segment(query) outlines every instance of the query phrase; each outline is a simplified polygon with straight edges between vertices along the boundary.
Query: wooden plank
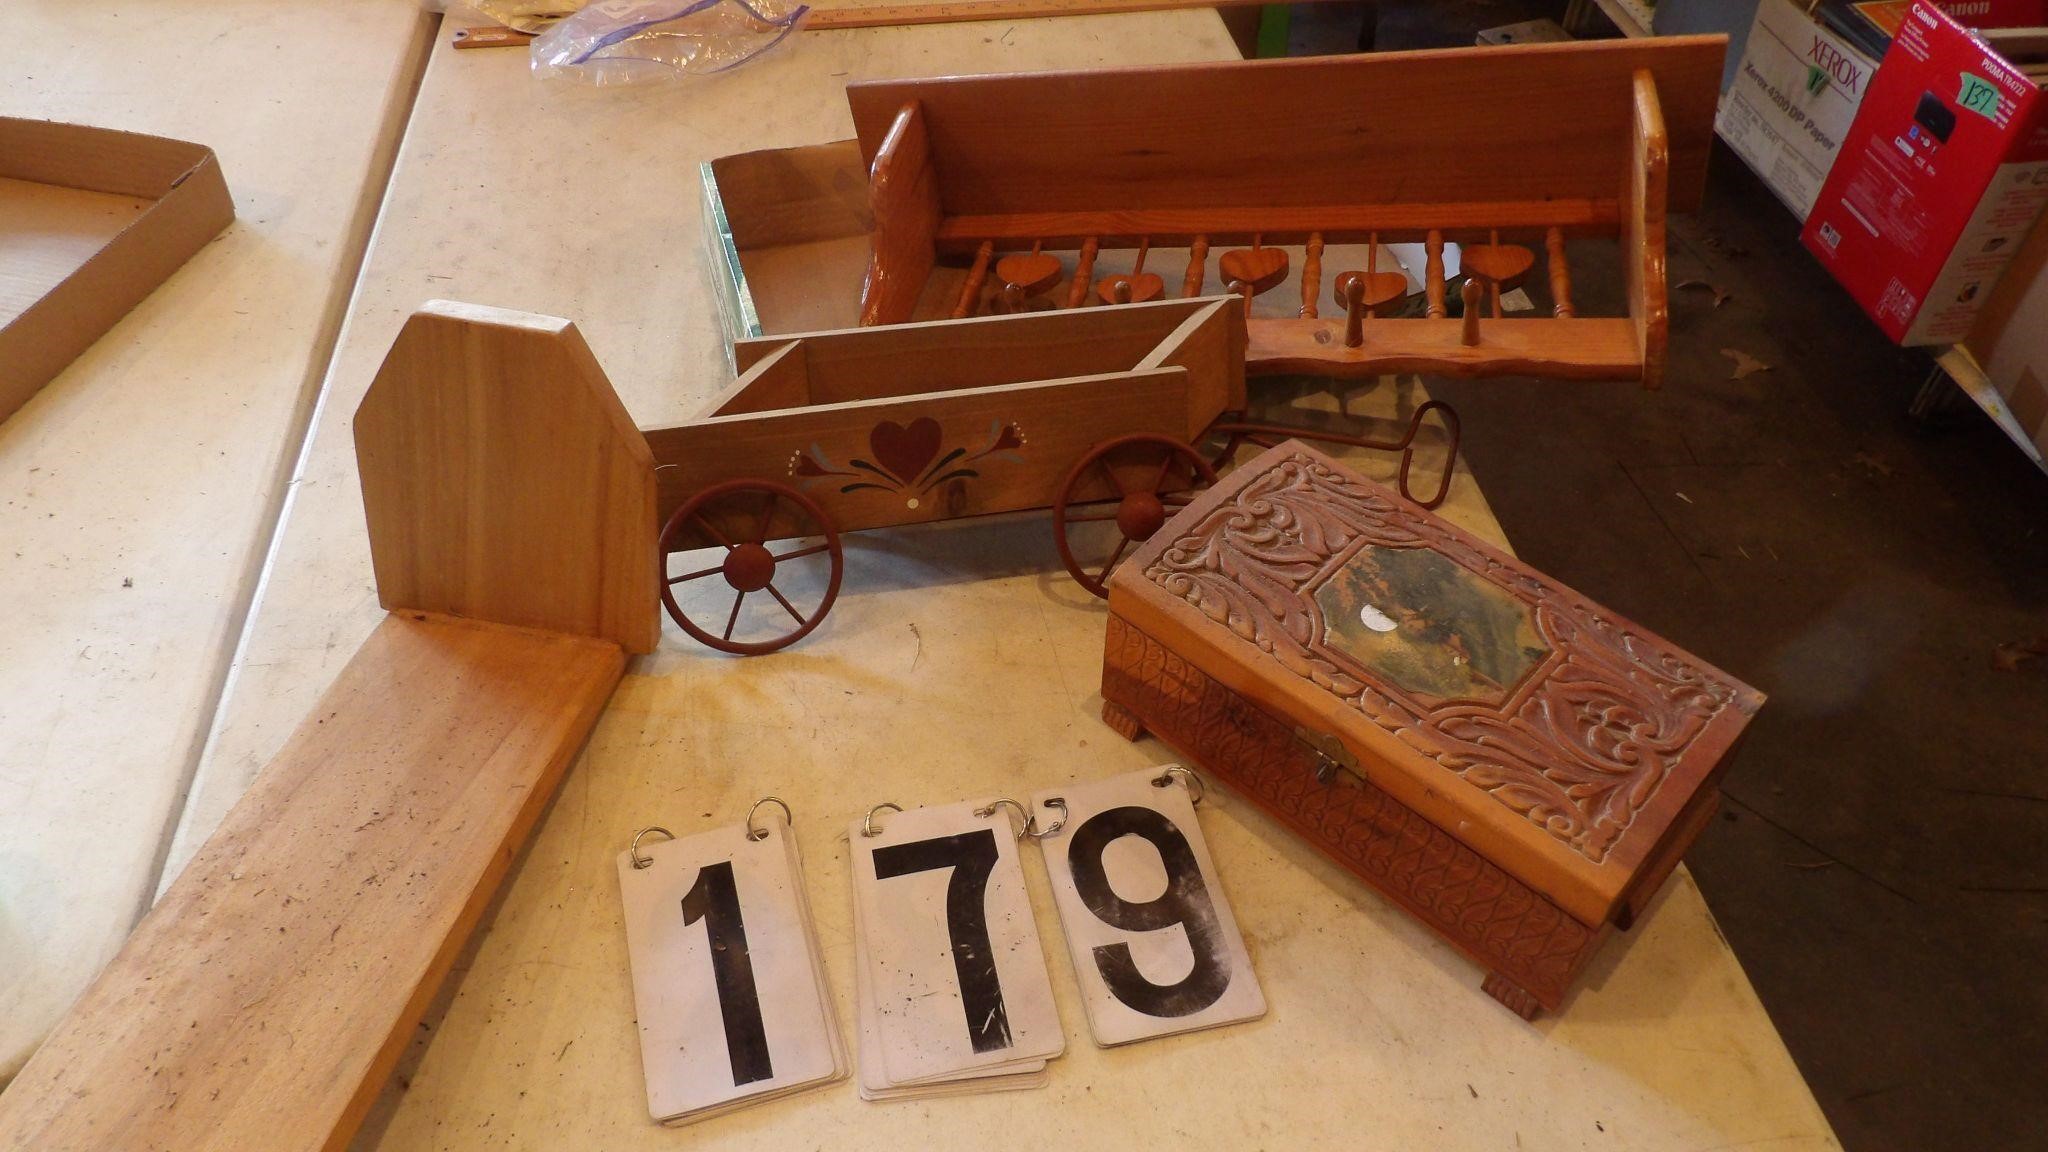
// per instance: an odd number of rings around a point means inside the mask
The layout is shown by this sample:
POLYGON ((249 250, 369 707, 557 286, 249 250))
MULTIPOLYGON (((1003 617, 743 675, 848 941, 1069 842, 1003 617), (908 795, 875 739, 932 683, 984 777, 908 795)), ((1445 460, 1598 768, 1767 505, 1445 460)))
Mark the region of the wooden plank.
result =
MULTIPOLYGON (((712 419, 646 433, 660 468, 662 515, 666 517, 692 494, 736 477, 765 479, 796 486, 818 501, 840 531, 1048 507, 1064 474, 1094 445, 1113 436, 1142 432, 1185 439, 1189 407, 1189 373, 1182 368, 1163 368, 955 391, 939 397, 890 398, 712 419), (971 474, 947 479, 962 468, 971 474)), ((754 536, 753 511, 745 510, 746 520, 720 529, 754 536)), ((791 526, 780 519, 770 527, 769 539, 787 535, 791 526)))
POLYGON ((1540 44, 1218 64, 858 83, 847 90, 863 155, 873 157, 902 105, 920 103, 943 174, 940 198, 947 216, 1090 211, 1131 203, 1156 208, 1280 208, 1349 203, 1467 203, 1477 200, 1605 199, 1615 194, 1612 174, 1628 161, 1632 73, 1645 68, 1655 74, 1670 130, 1672 207, 1685 211, 1696 205, 1703 183, 1725 43, 1718 35, 1631 42, 1540 44))
POLYGON ((1591 380, 1637 380, 1642 373, 1635 322, 1626 318, 1529 318, 1480 320, 1480 345, 1467 347, 1460 342, 1460 319, 1369 319, 1362 321, 1363 343, 1357 349, 1342 346, 1343 320, 1254 319, 1250 324, 1246 368, 1254 374, 1299 372, 1357 378, 1393 373, 1424 372, 1467 377, 1508 375, 1591 380))
POLYGON ((1622 240, 1623 271, 1643 384, 1651 390, 1660 386, 1668 336, 1665 215, 1669 184, 1670 152, 1658 87, 1650 73, 1641 70, 1635 75, 1630 160, 1625 179, 1627 202, 1622 240))
POLYGON ((1054 311, 793 334, 735 343, 735 355, 743 365, 763 347, 798 339, 804 345, 808 404, 832 404, 1092 375, 1133 369, 1189 317, 1203 311, 1207 301, 1173 300, 1121 307, 1054 311))
POLYGON ((811 402, 806 355, 803 341, 784 338, 737 342, 733 354, 742 374, 699 413, 703 417, 758 412, 805 406, 811 402))
POLYGON ((898 110, 891 127, 872 160, 868 186, 870 209, 874 222, 871 260, 862 291, 862 325, 902 323, 910 318, 935 262, 935 239, 941 216, 938 183, 926 122, 915 100, 906 102, 898 110))
POLYGON ((651 652, 659 637, 653 459, 574 324, 557 318, 437 301, 414 313, 399 334, 356 414, 354 431, 380 601, 388 609, 410 608, 610 639, 632 652, 651 652))
POLYGON ((815 9, 802 25, 806 31, 821 31, 999 20, 1023 20, 1062 17, 1203 9, 1219 9, 1262 5, 1267 0, 966 0, 954 3, 917 3, 815 9))
POLYGON ((1201 440, 1209 427, 1223 412, 1242 412, 1247 406, 1245 379, 1246 328, 1244 300, 1237 295, 1206 299, 1200 310, 1187 317, 1176 331, 1136 365, 1141 370, 1166 366, 1183 368, 1189 373, 1189 398, 1185 439, 1192 443, 1201 440))
POLYGON ((873 229, 864 174, 868 168, 856 141, 843 140, 804 147, 762 150, 719 157, 709 161, 736 249, 742 252, 761 247, 776 247, 868 235, 873 229))
POLYGON ((947 217, 937 232, 941 252, 965 253, 985 239, 1013 243, 1042 241, 1051 249, 1073 249, 1091 237, 1104 247, 1133 247, 1143 238, 1160 247, 1183 246, 1191 236, 1205 236, 1212 245, 1249 244, 1256 234, 1269 243, 1294 243, 1312 232, 1320 232, 1327 244, 1366 243, 1375 233, 1382 243, 1421 241, 1432 229, 1449 233, 1448 239, 1483 241, 1489 230, 1538 232, 1554 226, 1576 233, 1611 233, 1619 218, 1618 199, 1559 199, 1512 202, 1467 201, 1432 204, 1333 204, 1294 206, 1243 206, 1199 209, 1114 207, 1087 211, 1025 212, 947 217))
POLYGON ((45 1152, 127 1149, 260 1148, 275 1152, 345 1148, 624 669, 624 654, 614 643, 422 614, 387 617, 123 948, 0 1098, 0 1149, 45 1152))

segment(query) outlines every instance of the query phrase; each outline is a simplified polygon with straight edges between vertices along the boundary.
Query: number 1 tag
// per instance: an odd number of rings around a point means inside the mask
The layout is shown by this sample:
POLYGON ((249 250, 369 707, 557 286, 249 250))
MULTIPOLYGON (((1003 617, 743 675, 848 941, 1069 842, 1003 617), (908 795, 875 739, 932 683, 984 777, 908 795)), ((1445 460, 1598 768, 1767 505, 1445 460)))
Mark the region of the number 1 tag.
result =
POLYGON ((831 1012, 801 880, 799 858, 787 824, 770 819, 635 848, 620 856, 618 865, 650 1113, 658 1122, 683 1123, 836 1079, 847 1071, 844 1053, 831 1012))
POLYGON ((951 1079, 967 1071, 1042 1062, 1062 1052, 1064 1043, 1042 947, 1025 886, 1012 819, 1004 809, 970 802, 892 814, 876 829, 869 820, 854 821, 849 835, 857 919, 864 932, 867 1001, 862 1007, 864 1033, 874 1036, 885 1076, 870 1075, 870 1052, 862 1051, 863 1082, 900 1086, 951 1079))
POLYGON ((1047 823, 1065 808, 1065 821, 1041 841, 1055 899, 1094 1037, 1099 1045, 1111 1046, 1262 1017, 1266 1006, 1236 922, 1214 870, 1188 789, 1180 782, 1192 774, 1156 768, 1038 794, 1032 801, 1038 822, 1047 823))

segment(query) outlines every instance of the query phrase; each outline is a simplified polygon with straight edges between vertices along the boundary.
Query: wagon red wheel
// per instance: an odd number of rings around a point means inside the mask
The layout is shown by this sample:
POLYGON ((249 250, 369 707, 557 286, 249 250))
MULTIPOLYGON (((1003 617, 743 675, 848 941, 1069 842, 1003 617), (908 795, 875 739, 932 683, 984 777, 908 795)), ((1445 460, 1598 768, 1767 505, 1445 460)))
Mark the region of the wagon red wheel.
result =
POLYGON ((1092 448, 1070 471, 1062 482, 1053 510, 1056 548, 1065 567, 1080 585, 1098 597, 1107 597, 1106 578, 1135 542, 1146 540, 1192 497, 1193 489, 1215 483, 1216 472, 1191 445, 1163 436, 1136 434, 1107 441, 1092 448), (1076 526, 1098 521, 1111 525, 1119 538, 1099 564, 1081 559, 1076 548, 1076 526), (1091 490, 1115 495, 1088 496, 1091 490))
POLYGON ((724 652, 752 655, 776 651, 806 636, 822 620, 836 599, 843 573, 843 553, 838 534, 821 508, 810 498, 790 487, 768 481, 735 480, 708 487, 679 507, 664 526, 660 540, 665 569, 661 595, 666 610, 684 632, 705 645, 724 652), (819 556, 827 566, 823 593, 807 611, 776 585, 777 577, 788 578, 803 561, 819 556), (765 592, 779 609, 749 638, 734 638, 742 608, 754 592, 765 592), (717 563, 672 571, 674 559, 707 547, 725 551, 717 563), (702 594, 717 590, 715 576, 733 593, 728 609, 722 596, 702 594), (798 545, 775 550, 770 542, 795 539, 798 545), (692 594, 690 609, 679 601, 678 590, 692 594), (692 611, 708 622, 703 624, 692 618, 692 611))

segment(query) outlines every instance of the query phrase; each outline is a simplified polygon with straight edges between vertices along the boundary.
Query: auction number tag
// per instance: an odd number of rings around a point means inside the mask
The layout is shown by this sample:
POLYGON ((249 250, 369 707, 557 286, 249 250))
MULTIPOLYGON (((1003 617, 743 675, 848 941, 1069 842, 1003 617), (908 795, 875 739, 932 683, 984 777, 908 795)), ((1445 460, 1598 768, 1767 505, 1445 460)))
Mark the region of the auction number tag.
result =
POLYGON ((618 865, 650 1113, 661 1122, 694 1118, 738 1100, 780 1094, 842 1075, 846 1063, 830 1010, 801 882, 799 858, 786 824, 769 819, 752 834, 745 823, 636 849, 645 866, 635 867, 634 852, 621 854, 618 865))
POLYGON ((849 833, 861 956, 869 986, 862 1029, 876 1039, 888 1084, 903 1085, 951 1077, 965 1071, 1041 1062, 1060 1053, 1065 1044, 1020 863, 1016 827, 1005 807, 991 808, 986 801, 917 809, 854 822, 849 833))
POLYGON ((1265 1014, 1265 1002, 1235 920, 1211 861, 1184 772, 1156 768, 1041 793, 1032 799, 1037 822, 1049 826, 1064 806, 1065 820, 1057 832, 1041 840, 1055 900, 1094 1037, 1099 1045, 1110 1046, 1253 1019, 1265 1014))

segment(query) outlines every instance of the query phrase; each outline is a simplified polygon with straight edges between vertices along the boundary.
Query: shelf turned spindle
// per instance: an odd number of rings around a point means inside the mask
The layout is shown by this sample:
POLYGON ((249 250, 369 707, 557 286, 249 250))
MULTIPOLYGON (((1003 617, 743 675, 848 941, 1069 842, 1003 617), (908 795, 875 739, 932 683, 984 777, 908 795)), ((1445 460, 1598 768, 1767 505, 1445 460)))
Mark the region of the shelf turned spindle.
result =
POLYGON ((970 270, 952 314, 955 319, 973 316, 978 308, 980 294, 988 274, 994 251, 993 240, 984 240, 978 248, 974 262, 970 270))
POLYGON ((1427 234, 1426 243, 1425 285, 1427 299, 1427 316, 1431 318, 1444 318, 1447 314, 1447 307, 1442 233, 1432 228, 1427 234))
POLYGON ((1575 314, 1570 297, 1571 285, 1563 238, 1560 228, 1553 226, 1546 231, 1546 243, 1550 286, 1553 299, 1553 315, 1558 318, 1572 318, 1575 314))
POLYGON ((1197 235, 1192 240, 1187 271, 1182 286, 1182 294, 1184 298, 1197 296, 1200 292, 1206 276, 1206 257, 1208 249, 1208 241, 1205 235, 1197 235))
POLYGON ((1319 231, 1310 234, 1305 247, 1305 257, 1300 288, 1302 304, 1298 314, 1301 318, 1310 319, 1318 318, 1318 303, 1321 292, 1321 260, 1325 244, 1319 231))
POLYGON ((1088 291, 1092 284, 1092 272, 1098 249, 1098 240, 1092 236, 1085 239, 1079 253, 1077 268, 1068 293, 1065 306, 1070 309, 1081 307, 1086 300, 1088 291))

